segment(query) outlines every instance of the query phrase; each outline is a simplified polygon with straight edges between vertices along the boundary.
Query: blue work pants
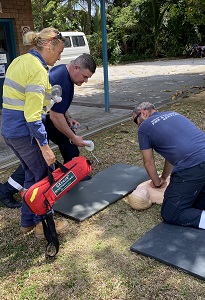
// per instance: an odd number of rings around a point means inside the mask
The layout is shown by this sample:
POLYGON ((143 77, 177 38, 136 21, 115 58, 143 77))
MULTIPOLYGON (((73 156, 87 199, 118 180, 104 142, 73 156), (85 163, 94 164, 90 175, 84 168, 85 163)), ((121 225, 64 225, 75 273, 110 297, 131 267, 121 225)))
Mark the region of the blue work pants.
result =
MULTIPOLYGON (((31 138, 32 137, 28 136, 20 138, 16 139, 5 139, 6 144, 11 148, 17 157, 18 157, 25 172, 24 188, 27 189, 34 184, 42 179, 47 176, 48 167, 44 159, 40 149, 35 139, 31 145, 31 138)), ((23 200, 21 211, 21 227, 29 227, 36 224, 40 222, 40 217, 32 212, 23 200)))

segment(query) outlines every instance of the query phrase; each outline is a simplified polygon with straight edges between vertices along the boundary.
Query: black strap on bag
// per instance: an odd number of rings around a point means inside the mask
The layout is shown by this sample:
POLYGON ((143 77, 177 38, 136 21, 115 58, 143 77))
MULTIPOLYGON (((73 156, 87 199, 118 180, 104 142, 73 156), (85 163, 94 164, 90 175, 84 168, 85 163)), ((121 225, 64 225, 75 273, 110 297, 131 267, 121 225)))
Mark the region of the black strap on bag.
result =
POLYGON ((55 257, 59 250, 59 243, 58 236, 56 232, 55 223, 54 224, 53 214, 52 210, 50 210, 45 214, 47 215, 42 216, 41 219, 43 227, 44 234, 46 239, 48 243, 46 249, 46 257, 55 257))
MULTIPOLYGON (((47 213, 43 216, 41 216, 41 219, 43 227, 44 234, 46 239, 48 243, 46 249, 46 257, 55 257, 59 250, 59 243, 58 236, 56 232, 55 223, 53 217, 53 213, 52 208, 47 200, 45 200, 45 203, 47 207, 47 213)), ((58 161, 56 159, 55 168, 60 168, 63 173, 65 174, 76 166, 76 162, 69 168, 67 168, 58 161)), ((50 168, 48 166, 48 179, 51 187, 55 182, 55 180, 53 176, 50 168)), ((90 164, 92 162, 88 161, 89 165, 90 164)))
MULTIPOLYGON (((58 168, 60 168, 63 173, 65 174, 69 171, 74 167, 76 166, 76 163, 72 164, 74 165, 69 168, 67 168, 58 161, 56 159, 55 166, 56 170, 58 168)), ((48 168, 48 178, 50 185, 53 185, 55 182, 54 178, 51 171, 49 167, 48 168)))
MULTIPOLYGON (((48 201, 44 200, 48 210, 46 214, 43 216, 41 216, 41 220, 45 237, 48 243, 46 249, 46 257, 55 257, 59 250, 59 243, 58 236, 56 231, 55 224, 53 217, 53 212, 48 201)), ((75 163, 71 168, 67 168, 58 161, 56 161, 55 166, 55 168, 60 168, 63 173, 65 174, 70 170, 77 164, 75 163)), ((55 181, 51 171, 49 167, 48 168, 48 178, 50 185, 50 186, 55 183, 55 181)))

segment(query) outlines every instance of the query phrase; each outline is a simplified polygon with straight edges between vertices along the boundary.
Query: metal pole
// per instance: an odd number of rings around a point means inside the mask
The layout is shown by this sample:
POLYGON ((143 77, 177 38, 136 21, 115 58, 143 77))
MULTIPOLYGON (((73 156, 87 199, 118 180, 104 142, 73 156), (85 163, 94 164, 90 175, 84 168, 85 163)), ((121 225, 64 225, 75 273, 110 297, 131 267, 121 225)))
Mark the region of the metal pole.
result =
POLYGON ((108 73, 108 68, 107 49, 107 40, 106 21, 106 13, 105 4, 105 0, 101 0, 101 17, 102 35, 102 47, 103 61, 104 79, 104 92, 105 108, 105 112, 109 112, 110 108, 109 107, 109 92, 108 73))

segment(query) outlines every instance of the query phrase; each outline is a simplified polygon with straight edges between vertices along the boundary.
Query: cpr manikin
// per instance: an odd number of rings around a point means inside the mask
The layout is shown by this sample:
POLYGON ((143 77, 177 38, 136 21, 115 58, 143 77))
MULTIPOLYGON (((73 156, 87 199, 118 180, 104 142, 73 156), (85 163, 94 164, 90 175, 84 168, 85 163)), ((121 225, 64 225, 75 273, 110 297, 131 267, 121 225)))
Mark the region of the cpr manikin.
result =
POLYGON ((129 195, 128 196, 128 201, 130 205, 133 209, 139 210, 143 210, 149 208, 154 203, 158 204, 162 204, 164 196, 164 193, 166 188, 169 183, 170 177, 168 177, 164 186, 165 187, 159 188, 155 188, 151 187, 150 182, 151 184, 151 180, 148 180, 138 185, 136 189, 129 195))

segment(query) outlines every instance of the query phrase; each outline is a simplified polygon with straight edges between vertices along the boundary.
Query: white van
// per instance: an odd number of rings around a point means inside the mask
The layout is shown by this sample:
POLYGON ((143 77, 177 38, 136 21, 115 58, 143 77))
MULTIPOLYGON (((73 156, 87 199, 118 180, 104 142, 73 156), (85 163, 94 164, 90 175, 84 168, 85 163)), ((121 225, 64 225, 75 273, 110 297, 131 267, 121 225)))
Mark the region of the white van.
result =
POLYGON ((78 57, 80 55, 84 53, 90 54, 90 50, 89 47, 85 34, 82 32, 61 32, 62 35, 65 39, 65 47, 61 55, 61 60, 56 63, 56 64, 60 64, 64 63, 66 64, 78 57))

